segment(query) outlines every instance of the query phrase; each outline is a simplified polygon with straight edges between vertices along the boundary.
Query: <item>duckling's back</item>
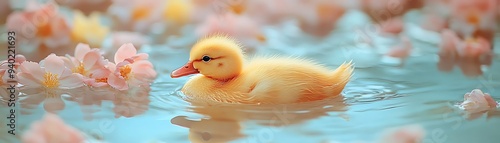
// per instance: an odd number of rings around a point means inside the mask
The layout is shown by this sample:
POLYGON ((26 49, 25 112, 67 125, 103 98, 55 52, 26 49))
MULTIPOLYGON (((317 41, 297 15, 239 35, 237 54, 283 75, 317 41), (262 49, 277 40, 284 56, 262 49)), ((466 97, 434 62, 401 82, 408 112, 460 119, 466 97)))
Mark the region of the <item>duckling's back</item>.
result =
POLYGON ((245 65, 245 68, 239 78, 243 87, 248 86, 248 94, 252 100, 263 103, 267 102, 274 103, 283 103, 302 102, 320 100, 332 96, 338 96, 350 79, 353 71, 352 64, 347 62, 343 64, 335 70, 330 70, 324 66, 311 61, 297 58, 267 57, 269 58, 255 58, 245 65))

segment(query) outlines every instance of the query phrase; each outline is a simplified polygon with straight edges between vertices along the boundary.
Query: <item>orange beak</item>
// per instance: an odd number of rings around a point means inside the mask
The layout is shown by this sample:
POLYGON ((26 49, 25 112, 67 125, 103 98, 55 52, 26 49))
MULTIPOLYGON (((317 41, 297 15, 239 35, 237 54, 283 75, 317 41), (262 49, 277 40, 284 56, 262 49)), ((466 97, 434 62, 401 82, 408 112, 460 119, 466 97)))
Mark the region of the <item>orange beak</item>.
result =
POLYGON ((185 76, 198 73, 200 72, 198 70, 194 68, 193 63, 191 60, 190 62, 189 62, 182 67, 175 70, 171 73, 171 77, 174 78, 182 77, 185 76))

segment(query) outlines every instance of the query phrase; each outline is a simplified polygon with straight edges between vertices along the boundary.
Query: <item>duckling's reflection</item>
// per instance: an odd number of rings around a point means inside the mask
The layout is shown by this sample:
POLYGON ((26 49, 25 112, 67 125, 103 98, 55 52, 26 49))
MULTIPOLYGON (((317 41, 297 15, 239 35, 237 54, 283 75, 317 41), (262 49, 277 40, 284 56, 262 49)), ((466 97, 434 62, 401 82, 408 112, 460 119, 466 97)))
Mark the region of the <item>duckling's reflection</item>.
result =
POLYGON ((253 121, 263 126, 271 126, 276 127, 297 124, 326 115, 327 115, 327 112, 342 112, 347 110, 347 104, 345 104, 342 96, 332 98, 313 102, 279 105, 250 105, 202 102, 196 102, 192 101, 193 107, 193 111, 200 114, 208 116, 209 117, 199 120, 192 120, 185 116, 178 116, 171 119, 171 123, 188 128, 189 128, 189 137, 190 141, 195 143, 220 142, 229 142, 246 136, 242 132, 243 128, 242 124, 245 121, 253 121))

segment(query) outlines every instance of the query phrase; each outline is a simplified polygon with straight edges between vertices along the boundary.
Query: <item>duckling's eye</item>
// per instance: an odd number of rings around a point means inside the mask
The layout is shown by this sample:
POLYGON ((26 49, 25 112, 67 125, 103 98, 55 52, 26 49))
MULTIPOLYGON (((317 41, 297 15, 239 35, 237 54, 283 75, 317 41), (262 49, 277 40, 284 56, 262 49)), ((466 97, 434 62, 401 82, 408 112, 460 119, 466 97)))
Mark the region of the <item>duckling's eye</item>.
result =
POLYGON ((211 59, 209 56, 205 55, 202 57, 202 61, 207 62, 209 62, 211 59))

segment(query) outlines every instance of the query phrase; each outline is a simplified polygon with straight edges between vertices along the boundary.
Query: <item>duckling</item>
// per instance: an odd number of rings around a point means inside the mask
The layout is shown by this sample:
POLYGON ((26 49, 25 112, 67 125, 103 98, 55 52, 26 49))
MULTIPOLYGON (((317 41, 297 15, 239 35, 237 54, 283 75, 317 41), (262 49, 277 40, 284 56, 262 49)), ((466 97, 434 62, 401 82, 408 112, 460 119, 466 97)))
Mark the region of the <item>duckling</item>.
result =
POLYGON ((208 100, 229 103, 258 104, 279 104, 303 102, 319 100, 329 97, 338 96, 351 78, 353 71, 353 67, 352 62, 345 63, 332 72, 326 67, 312 61, 298 58, 273 56, 271 57, 256 57, 249 60, 246 60, 239 42, 230 37, 223 35, 214 35, 203 38, 194 45, 191 50, 189 60, 184 66, 172 72, 171 77, 176 78, 194 74, 198 74, 186 82, 181 91, 190 99, 199 100, 208 100))

